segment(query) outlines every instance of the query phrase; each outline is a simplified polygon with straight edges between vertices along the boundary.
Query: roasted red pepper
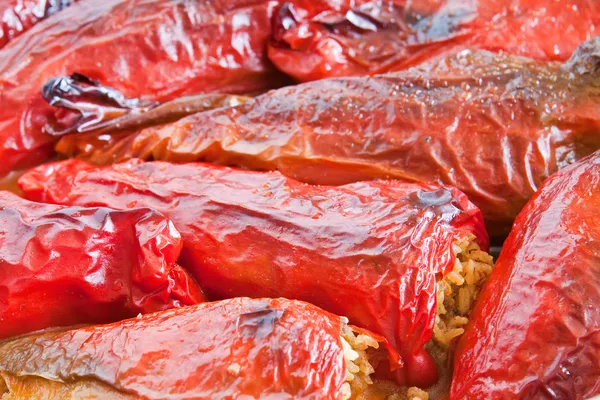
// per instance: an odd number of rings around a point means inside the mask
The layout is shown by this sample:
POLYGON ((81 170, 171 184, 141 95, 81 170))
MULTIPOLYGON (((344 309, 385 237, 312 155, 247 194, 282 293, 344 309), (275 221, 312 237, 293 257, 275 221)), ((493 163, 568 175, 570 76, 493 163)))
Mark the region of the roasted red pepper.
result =
POLYGON ((55 78, 46 83, 42 90, 42 96, 51 105, 57 107, 56 119, 43 128, 56 137, 78 132, 78 135, 71 135, 57 145, 57 151, 63 155, 75 155, 92 157, 94 153, 110 149, 123 138, 145 127, 165 124, 195 113, 221 107, 231 107, 244 103, 249 97, 216 93, 187 96, 168 101, 163 103, 134 98, 126 98, 122 93, 80 74, 55 78))
POLYGON ((77 324, 110 322, 138 314, 198 303, 204 299, 196 284, 176 262, 182 246, 181 237, 171 222, 156 211, 145 209, 118 211, 105 208, 66 207, 29 202, 7 192, 0 192, 0 339, 44 328, 77 324))
POLYGON ((586 399, 600 392, 600 151, 591 156, 551 176, 518 216, 510 235, 505 243, 494 270, 483 290, 473 313, 473 321, 460 341, 457 349, 451 397, 455 399, 508 398, 533 399, 586 399))
POLYGON ((596 53, 600 47, 600 38, 583 45, 567 64, 540 63, 521 58, 482 52, 467 52, 432 65, 404 72, 368 78, 351 78, 326 80, 273 91, 239 106, 196 114, 164 127, 149 128, 106 147, 87 146, 89 138, 64 138, 88 150, 81 156, 95 163, 104 164, 133 157, 180 162, 197 160, 236 165, 252 169, 277 170, 288 176, 308 183, 325 184, 342 184, 364 179, 391 178, 422 182, 441 182, 461 189, 483 211, 491 236, 504 238, 517 214, 548 175, 600 148, 600 97, 596 53))
POLYGON ((240 93, 263 91, 281 84, 282 79, 266 59, 266 46, 269 35, 270 17, 274 2, 266 0, 211 1, 153 0, 107 0, 78 2, 60 13, 60 17, 47 19, 3 49, 0 55, 0 92, 2 100, 0 111, 0 160, 0 177, 15 169, 20 169, 43 162, 52 154, 55 139, 44 130, 56 117, 53 109, 46 104, 40 93, 43 84, 52 78, 77 72, 115 88, 130 98, 162 102, 185 95, 213 92, 240 93))
POLYGON ((42 96, 51 105, 57 107, 55 122, 47 124, 44 128, 48 133, 57 136, 73 133, 93 133, 97 135, 112 135, 116 133, 137 131, 145 127, 160 125, 175 121, 192 114, 220 107, 230 107, 243 104, 249 97, 216 93, 187 96, 168 101, 163 103, 134 98, 127 98, 121 93, 113 88, 108 87, 81 74, 76 73, 69 76, 58 77, 50 80, 42 87, 42 96))
POLYGON ((2 49, 9 41, 22 34, 40 21, 55 13, 59 12, 78 0, 0 0, 0 49, 2 49))
POLYGON ((459 190, 434 185, 381 181, 361 182, 340 187, 310 186, 284 177, 277 173, 261 173, 200 164, 174 164, 134 160, 108 167, 96 167, 75 159, 41 166, 23 175, 19 182, 26 197, 46 202, 73 205, 103 205, 116 208, 149 207, 163 212, 173 220, 184 241, 180 263, 190 271, 211 297, 218 298, 243 296, 292 298, 308 301, 336 314, 347 316, 353 324, 383 335, 406 363, 399 379, 411 385, 426 385, 436 381, 436 367, 423 346, 430 341, 436 318, 436 281, 442 275, 451 271, 456 261, 453 243, 461 238, 474 235, 482 248, 487 250, 488 242, 481 214, 459 190))
MULTIPOLYGON (((41 398, 49 392, 60 393, 62 399, 81 398, 72 395, 83 392, 92 398, 129 399, 243 399, 346 399, 355 394, 346 383, 349 357, 357 364, 362 361, 352 349, 352 339, 365 340, 366 336, 346 338, 345 331, 349 329, 341 318, 302 302, 279 299, 256 299, 239 298, 152 314, 108 325, 41 334, 0 343, 0 381, 7 386, 0 394, 41 398)), ((362 347, 377 344, 371 337, 362 347)), ((358 379, 362 373, 356 373, 353 378, 358 379)))
POLYGON ((453 0, 415 1, 395 0, 382 1, 364 0, 284 0, 274 15, 273 33, 268 56, 278 68, 298 80, 307 81, 331 77, 373 74, 404 69, 443 55, 449 55, 465 49, 482 49, 506 52, 542 60, 566 60, 580 43, 593 37, 600 26, 600 6, 593 1, 587 0, 550 1, 546 0, 479 0, 469 1, 453 0))

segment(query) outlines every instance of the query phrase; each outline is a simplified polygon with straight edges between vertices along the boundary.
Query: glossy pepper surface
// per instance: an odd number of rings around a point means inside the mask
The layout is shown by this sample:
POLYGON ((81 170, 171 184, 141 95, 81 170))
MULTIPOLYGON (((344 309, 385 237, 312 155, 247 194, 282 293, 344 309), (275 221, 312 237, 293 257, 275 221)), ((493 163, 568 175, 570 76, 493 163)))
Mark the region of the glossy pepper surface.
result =
POLYGON ((40 21, 64 9, 78 0, 0 0, 0 49, 2 49, 5 45, 18 36, 22 34, 40 21))
POLYGON ((0 157, 3 161, 0 167, 0 177, 12 170, 20 169, 43 162, 52 154, 55 138, 47 133, 46 129, 57 117, 41 96, 42 87, 50 78, 79 73, 104 83, 118 90, 128 98, 163 102, 182 96, 212 92, 241 93, 262 91, 278 85, 281 80, 266 58, 266 42, 269 35, 270 15, 273 3, 266 0, 215 1, 211 0, 188 1, 180 0, 109 0, 105 1, 81 1, 67 8, 54 18, 49 18, 39 23, 3 50, 0 56, 0 92, 3 98, 0 113, 0 157))
POLYGON ((42 96, 48 103, 56 108, 57 120, 44 126, 46 130, 54 136, 69 135, 57 145, 56 150, 62 155, 76 155, 92 157, 94 153, 111 148, 119 143, 121 139, 145 127, 165 124, 195 113, 221 107, 232 107, 243 103, 250 98, 245 96, 214 93, 186 96, 163 102, 151 101, 135 98, 128 98, 118 91, 80 74, 54 78, 46 83, 42 90, 42 96))
MULTIPOLYGON (((45 83, 42 89, 42 97, 51 105, 56 107, 56 121, 45 126, 45 130, 52 135, 59 136, 71 133, 92 133, 105 136, 125 132, 136 131, 148 126, 154 126, 172 122, 192 114, 220 107, 230 107, 242 104, 250 97, 217 93, 200 94, 182 97, 164 102, 152 101, 136 98, 128 98, 114 88, 108 87, 82 74, 76 73, 69 76, 56 77, 45 83)), ((110 141, 106 137, 103 141, 110 141)))
POLYGON ((173 220, 184 241, 180 264, 189 270, 209 296, 220 298, 241 296, 294 298, 310 302, 336 314, 349 317, 351 323, 384 336, 405 362, 402 378, 409 383, 435 381, 435 365, 423 347, 431 338, 436 313, 435 276, 452 270, 455 260, 451 245, 458 239, 473 233, 484 250, 489 245, 481 214, 459 190, 434 185, 381 181, 364 182, 338 187, 326 187, 307 185, 274 173, 251 172, 202 164, 174 164, 134 160, 108 167, 96 167, 76 159, 37 167, 20 178, 19 184, 28 198, 52 203, 76 205, 103 205, 121 209, 136 207, 150 207, 163 212, 173 220))
POLYGON ((122 398, 233 399, 251 398, 256 399, 341 399, 342 386, 346 380, 346 367, 341 337, 343 323, 340 318, 307 303, 282 299, 257 299, 237 298, 151 314, 111 324, 25 337, 0 344, 0 372, 23 377, 38 377, 74 386, 97 387, 103 384, 104 395, 98 398, 118 398, 119 393, 127 396, 122 398))
POLYGON ((494 270, 480 295, 472 315, 472 323, 460 340, 456 355, 451 399, 506 398, 541 399, 586 399, 600 393, 600 269, 600 151, 591 156, 551 176, 518 216, 510 235, 505 243, 494 270))
POLYGON ((273 32, 269 48, 269 57, 278 68, 299 81, 307 81, 331 77, 372 74, 405 69, 431 59, 452 54, 465 49, 481 49, 501 51, 542 60, 566 60, 580 43, 595 36, 600 26, 600 6, 595 0, 567 0, 559 1, 537 0, 418 0, 414 1, 396 0, 292 0, 282 2, 274 15, 273 32))
POLYGON ((201 291, 186 272, 176 264, 182 244, 180 235, 171 222, 158 212, 147 209, 120 211, 104 208, 67 207, 29 202, 7 192, 0 192, 0 306, 0 339, 50 327, 89 323, 110 322, 138 314, 198 303, 203 300, 201 291))
MULTIPOLYGON (((80 154, 83 158, 101 165, 134 157, 179 162, 200 160, 264 170, 277 170, 292 178, 309 183, 335 185, 375 178, 392 178, 420 182, 439 182, 459 188, 483 211, 490 235, 505 238, 515 217, 546 177, 559 169, 600 148, 600 80, 596 67, 600 44, 599 38, 582 45, 572 59, 565 64, 536 62, 526 59, 481 51, 467 52, 421 68, 368 78, 329 79, 277 90, 256 98, 240 106, 199 113, 165 126, 145 129, 116 143, 80 154)), ((75 138, 71 139, 82 149, 89 140, 75 138)))

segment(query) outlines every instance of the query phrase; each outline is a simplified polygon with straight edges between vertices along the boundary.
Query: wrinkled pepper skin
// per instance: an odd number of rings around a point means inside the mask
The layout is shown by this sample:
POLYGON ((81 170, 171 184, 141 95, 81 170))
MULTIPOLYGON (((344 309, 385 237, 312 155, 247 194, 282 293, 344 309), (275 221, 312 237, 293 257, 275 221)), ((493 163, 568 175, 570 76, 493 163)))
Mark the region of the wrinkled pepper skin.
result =
POLYGON ((37 167, 21 177, 19 183, 26 197, 52 203, 79 205, 103 205, 116 208, 149 207, 164 212, 182 234, 184 246, 180 260, 181 265, 188 269, 211 298, 247 296, 254 297, 285 297, 307 301, 336 314, 349 317, 351 323, 384 336, 406 363, 399 381, 405 380, 410 384, 435 382, 435 365, 422 346, 431 339, 435 315, 435 292, 436 274, 448 273, 454 265, 452 242, 470 233, 475 234, 484 250, 489 245, 481 214, 459 190, 432 185, 384 181, 361 182, 340 187, 327 187, 307 185, 273 173, 252 172, 202 164, 174 164, 134 160, 108 167, 95 167, 77 159, 37 167))
POLYGON ((219 109, 193 115, 166 126, 145 129, 114 144, 111 148, 83 154, 84 158, 98 164, 106 164, 134 157, 176 162, 205 161, 262 170, 277 170, 289 177, 313 184, 339 185, 360 180, 392 178, 420 182, 439 182, 459 188, 482 210, 491 236, 501 238, 506 236, 515 217, 547 176, 600 148, 600 80, 596 68, 600 37, 583 45, 566 64, 535 62, 527 59, 490 53, 485 51, 468 52, 422 68, 368 78, 344 78, 319 81, 273 91, 236 107, 219 109))
POLYGON ((203 300, 202 294, 196 284, 183 269, 176 264, 182 245, 181 237, 172 222, 154 210, 145 209, 118 211, 105 208, 67 207, 29 202, 8 192, 0 192, 0 339, 50 327, 65 326, 84 323, 99 323, 110 322, 144 313, 197 303, 203 300))
MULTIPOLYGON (((46 131, 55 136, 60 136, 72 133, 93 133, 97 135, 110 135, 118 133, 136 131, 148 126, 154 126, 176 121, 186 116, 211 109, 222 107, 230 107, 242 104, 250 97, 217 93, 201 94, 182 97, 162 103, 133 98, 126 98, 122 93, 93 80, 86 76, 77 73, 70 76, 53 78, 42 87, 42 97, 51 105, 57 108, 57 119, 56 124, 49 124, 45 126, 46 131)), ((111 141, 105 137, 104 141, 111 141)))
MULTIPOLYGON (((68 136, 57 144, 55 149, 59 154, 70 158, 73 154, 90 157, 96 152, 111 148, 123 138, 146 127, 166 124, 195 113, 222 107, 230 107, 242 104, 251 98, 246 96, 217 93, 200 94, 181 97, 165 102, 147 101, 136 98, 126 98, 122 93, 80 74, 53 78, 42 87, 42 96, 48 103, 56 108, 57 121, 45 126, 45 130, 53 136, 68 136)), ((5 178, 7 184, 15 179, 5 178)), ((3 183, 0 179, 0 189, 3 183)))
POLYGON ((587 399, 600 392, 600 257, 600 151, 591 156, 551 176, 518 216, 491 275, 483 289, 471 317, 472 323, 458 343, 451 394, 451 399, 587 399))
POLYGON ((0 50, 12 40, 23 33, 42 20, 64 9, 78 0, 0 0, 0 50))
POLYGON ((341 399, 341 386, 345 383, 346 369, 341 339, 342 319, 307 303, 282 299, 257 299, 238 298, 151 314, 107 325, 36 335, 0 343, 0 371, 13 374, 32 375, 61 382, 103 382, 119 392, 130 394, 130 398, 225 399, 251 398, 256 399, 341 399))
POLYGON ((274 14, 273 33, 269 48, 269 58, 280 70, 300 81, 308 81, 332 77, 369 75, 401 70, 438 57, 451 55, 465 49, 480 49, 505 52, 541 60, 566 60, 580 43, 594 37, 600 27, 600 6, 595 0, 567 0, 559 1, 537 0, 419 0, 415 1, 395 0, 374 1, 364 0, 285 0, 274 14))
POLYGON ((266 46, 273 2, 265 0, 200 0, 196 1, 176 0, 107 0, 103 1, 82 1, 39 23, 4 49, 0 55, 0 94, 2 101, 0 112, 0 177, 13 170, 39 164, 52 155, 55 138, 45 132, 45 127, 55 119, 54 109, 48 106, 40 94, 42 87, 49 79, 77 72, 104 83, 123 93, 126 97, 162 102, 182 96, 212 92, 241 93, 263 91, 281 84, 280 76, 269 63, 266 56, 266 46))

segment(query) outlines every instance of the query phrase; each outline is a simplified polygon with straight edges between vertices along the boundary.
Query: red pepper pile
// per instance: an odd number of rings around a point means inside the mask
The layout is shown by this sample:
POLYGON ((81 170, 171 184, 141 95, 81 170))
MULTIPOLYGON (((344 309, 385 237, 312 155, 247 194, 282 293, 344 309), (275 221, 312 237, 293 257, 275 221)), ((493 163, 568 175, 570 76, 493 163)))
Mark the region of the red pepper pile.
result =
POLYGON ((507 235, 514 219, 529 198, 550 174, 600 148, 600 92, 594 88, 600 85, 595 56, 600 49, 600 38, 583 44, 570 60, 564 64, 542 62, 483 51, 466 52, 407 71, 367 78, 331 79, 274 90, 238 106, 194 114, 169 125, 149 127, 111 141, 96 139, 106 133, 66 136, 59 144, 59 150, 102 165, 134 157, 175 162, 206 161, 263 170, 278 170, 286 175, 308 183, 336 185, 368 179, 398 179, 420 182, 439 182, 459 188, 483 211, 491 237, 501 240, 507 235))
POLYGON ((600 5, 592 0, 66 0, 0 0, 0 397, 73 399, 82 396, 122 399, 274 398, 375 399, 396 396, 427 400, 427 388, 431 399, 530 398, 586 399, 600 393, 600 36, 600 5), (503 250, 486 283, 480 288, 490 271, 489 236, 503 250), (486 262, 467 259, 468 251, 476 251, 486 262))
POLYGON ((148 207, 161 211, 170 218, 181 232, 184 244, 180 263, 188 269, 212 298, 248 296, 259 297, 285 297, 308 301, 336 314, 347 316, 351 323, 370 330, 385 337, 393 350, 391 356, 399 366, 405 363, 398 379, 411 385, 435 383, 437 374, 435 364, 423 346, 431 340, 436 311, 435 304, 435 278, 452 270, 455 260, 451 245, 459 239, 473 233, 484 250, 489 245, 481 214, 460 191, 435 185, 372 181, 336 187, 306 185, 274 173, 258 173, 200 164, 172 165, 160 162, 144 163, 136 160, 103 168, 95 167, 75 159, 39 167, 25 174, 19 182, 26 197, 33 200, 67 205, 102 206, 120 209, 148 207))

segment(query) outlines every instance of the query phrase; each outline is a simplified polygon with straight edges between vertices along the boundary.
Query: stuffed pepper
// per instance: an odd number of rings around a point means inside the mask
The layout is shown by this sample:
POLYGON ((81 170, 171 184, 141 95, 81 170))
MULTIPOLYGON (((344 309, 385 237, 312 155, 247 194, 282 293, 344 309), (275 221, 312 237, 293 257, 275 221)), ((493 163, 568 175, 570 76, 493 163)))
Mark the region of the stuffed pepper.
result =
POLYGON ((0 0, 0 50, 9 42, 29 29, 42 20, 64 9, 69 6, 77 0, 0 0))
MULTIPOLYGON (((198 113, 162 127, 148 128, 105 147, 88 146, 82 157, 95 163, 105 164, 133 157, 178 162, 207 161, 263 170, 277 170, 290 177, 309 183, 335 185, 375 178, 392 178, 420 182, 439 182, 459 188, 482 210, 492 237, 505 237, 515 217, 546 177, 559 169, 600 148, 600 78, 597 72, 596 52, 600 50, 600 37, 582 45, 568 64, 541 63, 521 58, 484 52, 465 52, 429 66, 403 72, 367 78, 332 79, 280 89, 258 97, 239 106, 198 113)), ((83 148, 90 140, 76 136, 65 137, 64 149, 83 148)))
POLYGON ((553 175, 530 201, 516 220, 512 231, 503 248, 494 271, 484 287, 472 316, 472 322, 458 344, 451 397, 455 399, 506 398, 533 399, 587 399, 600 393, 600 265, 600 151, 591 156, 553 175))
POLYGON ((149 126, 156 126, 175 121, 191 114, 222 107, 231 107, 242 104, 247 101, 249 97, 216 93, 201 94, 186 96, 163 102, 145 100, 138 98, 127 98, 120 92, 82 74, 76 73, 69 76, 55 77, 42 86, 42 97, 52 106, 56 107, 54 119, 44 126, 44 130, 54 136, 58 136, 74 133, 93 133, 104 146, 111 146, 120 134, 133 132, 149 126))
POLYGON ((243 398, 314 399, 358 399, 371 381, 372 367, 369 362, 368 350, 379 347, 378 338, 349 326, 346 319, 326 312, 310 304, 283 299, 258 299, 238 298, 151 314, 111 324, 34 335, 0 343, 0 383, 0 395, 8 395, 12 399, 29 399, 32 394, 49 399, 78 399, 82 392, 93 398, 130 399, 239 399, 243 398))
MULTIPOLYGON (((128 98, 139 98, 146 106, 184 96, 211 92, 252 93, 266 90, 281 83, 281 77, 266 59, 266 48, 271 14, 274 2, 269 0, 201 1, 168 0, 108 0, 104 1, 82 1, 72 5, 53 18, 44 20, 3 49, 0 55, 0 92, 3 96, 0 111, 0 157, 3 161, 0 167, 0 178, 15 169, 21 169, 44 162, 52 155, 55 139, 45 127, 59 118, 46 103, 40 93, 45 82, 55 77, 77 73, 99 80, 120 91, 128 98)), ((118 104, 120 99, 113 97, 113 103, 118 104)))
POLYGON ((455 53, 465 49, 482 49, 505 52, 545 60, 566 60, 580 43, 596 35, 600 24, 600 8, 595 2, 587 0, 550 1, 544 0, 512 0, 508 1, 486 0, 465 1, 455 0, 415 1, 395 0, 384 1, 360 0, 283 0, 274 15, 273 31, 268 53, 271 60, 280 70, 300 81, 308 81, 331 77, 373 74, 404 69, 434 58, 455 53))
POLYGON ((180 260, 211 298, 248 297, 285 297, 307 301, 336 314, 347 316, 351 323, 381 335, 388 340, 392 369, 397 369, 397 378, 402 384, 426 386, 436 381, 437 371, 434 355, 442 363, 452 339, 461 334, 479 289, 492 267, 491 257, 487 254, 488 240, 480 211, 458 190, 433 184, 417 184, 394 181, 370 181, 336 187, 306 185, 275 173, 252 172, 203 164, 174 164, 134 160, 108 167, 96 167, 79 160, 69 160, 39 167, 25 174, 19 182, 27 198, 58 204, 108 206, 116 208, 149 207, 165 213, 181 233, 184 244, 180 260))
POLYGON ((86 323, 105 323, 145 313, 202 302, 203 296, 196 283, 176 262, 182 246, 180 234, 169 220, 155 210, 143 209, 120 211, 104 208, 67 207, 29 202, 7 192, 0 192, 0 339, 46 328, 86 323))

